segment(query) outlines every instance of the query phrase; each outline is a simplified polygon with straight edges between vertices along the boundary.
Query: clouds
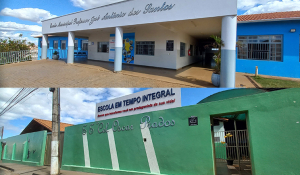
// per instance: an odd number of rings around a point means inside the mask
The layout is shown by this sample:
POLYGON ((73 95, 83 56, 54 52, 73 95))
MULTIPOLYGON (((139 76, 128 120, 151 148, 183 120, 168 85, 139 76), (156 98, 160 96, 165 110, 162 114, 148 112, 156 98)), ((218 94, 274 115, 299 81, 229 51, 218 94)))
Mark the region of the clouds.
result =
POLYGON ((17 9, 3 8, 5 9, 1 10, 0 14, 4 16, 10 16, 18 18, 24 20, 26 20, 34 22, 41 23, 42 20, 44 20, 56 17, 58 16, 52 14, 48 11, 42 9, 34 8, 23 8, 17 9))
POLYGON ((72 3, 73 1, 73 5, 77 7, 83 8, 84 9, 88 9, 97 7, 109 4, 118 2, 123 1, 127 1, 125 0, 71 0, 72 3))
POLYGON ((248 10, 244 13, 245 15, 252 14, 267 13, 278 12, 291 11, 295 11, 300 10, 300 0, 284 0, 280 1, 271 1, 264 4, 262 4, 256 7, 254 7, 248 10))
POLYGON ((29 25, 21 24, 14 22, 0 22, 0 30, 3 31, 29 31, 38 32, 42 32, 42 27, 37 25, 29 25))
MULTIPOLYGON (((24 34, 19 32, 14 32, 0 31, 0 39, 6 39, 11 38, 13 40, 18 40, 20 39, 19 35, 22 34, 24 34)), ((36 45, 38 44, 38 40, 34 38, 32 40, 31 36, 30 38, 23 35, 22 40, 25 40, 35 44, 36 45)))
MULTIPOLYGON (((109 89, 101 88, 80 89, 76 88, 61 88, 60 97, 61 101, 61 122, 64 122, 74 124, 83 123, 94 120, 96 103, 104 101, 126 95, 133 94, 135 89, 121 88, 113 88, 109 89)), ((14 121, 23 119, 24 117, 35 118, 50 120, 52 119, 52 94, 48 88, 40 88, 33 96, 26 101, 17 105, 13 110, 6 113, 0 117, 0 123, 5 125, 6 132, 14 132, 20 133, 28 123, 24 123, 23 127, 14 125, 14 121)), ((12 97, 19 89, 13 88, 0 88, 0 107, 1 112, 3 109, 2 107, 8 99, 12 97)))

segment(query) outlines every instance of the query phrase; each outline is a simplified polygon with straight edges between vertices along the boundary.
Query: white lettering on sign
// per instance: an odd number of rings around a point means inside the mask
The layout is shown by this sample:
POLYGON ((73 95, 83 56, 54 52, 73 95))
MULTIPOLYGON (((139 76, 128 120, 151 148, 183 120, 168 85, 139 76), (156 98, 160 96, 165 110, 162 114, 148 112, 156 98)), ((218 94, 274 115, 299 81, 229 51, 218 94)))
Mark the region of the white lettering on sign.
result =
MULTIPOLYGON (((165 121, 163 117, 159 117, 159 119, 162 121, 150 123, 151 119, 151 117, 149 116, 143 116, 141 119, 140 127, 141 129, 145 129, 146 127, 150 129, 151 128, 157 128, 164 127, 175 126, 175 120, 167 120, 165 121)), ((97 122, 98 127, 97 129, 99 134, 106 133, 107 133, 112 129, 112 131, 115 132, 125 131, 129 131, 134 129, 133 125, 120 125, 119 121, 117 120, 115 120, 111 126, 109 126, 109 122, 107 122, 104 129, 104 123, 97 122), (112 128, 111 129, 107 129, 110 128, 112 128)), ((86 130, 87 125, 84 125, 82 128, 82 135, 86 135, 88 133, 91 135, 94 133, 94 123, 91 123, 89 126, 89 132, 87 132, 87 128, 86 130)))
MULTIPOLYGON (((92 25, 95 21, 99 21, 100 17, 100 15, 96 16, 94 16, 89 19, 86 19, 76 18, 70 21, 60 22, 57 25, 56 23, 52 24, 51 22, 50 27, 50 28, 61 27, 67 27, 70 25, 77 25, 79 26, 80 24, 89 23, 89 25, 92 25)), ((141 14, 144 14, 156 12, 160 12, 168 10, 170 10, 176 5, 174 4, 167 5, 165 1, 162 6, 154 7, 153 7, 152 3, 146 5, 144 12, 141 14)), ((103 16, 101 20, 108 20, 112 19, 125 17, 127 13, 125 12, 113 12, 111 13, 107 13, 103 16)), ((135 16, 140 14, 141 10, 136 10, 133 8, 128 14, 128 16, 135 16)))
POLYGON ((125 116, 147 112, 158 110, 167 109, 177 107, 181 107, 181 88, 156 88, 150 89, 126 96, 115 99, 109 101, 98 103, 96 106, 96 112, 95 119, 96 121, 125 116))

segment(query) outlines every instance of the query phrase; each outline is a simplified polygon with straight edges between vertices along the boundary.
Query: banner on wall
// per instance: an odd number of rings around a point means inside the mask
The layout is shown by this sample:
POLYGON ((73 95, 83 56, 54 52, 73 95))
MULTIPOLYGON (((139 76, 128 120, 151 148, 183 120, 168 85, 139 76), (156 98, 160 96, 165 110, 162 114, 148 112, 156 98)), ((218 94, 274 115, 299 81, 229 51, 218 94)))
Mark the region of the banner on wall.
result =
MULTIPOLYGON (((125 63, 134 64, 134 60, 135 44, 135 33, 124 33, 123 36, 123 43, 122 58, 122 62, 125 63)), ((110 41, 109 46, 110 50, 109 55, 109 61, 110 61, 114 62, 115 56, 115 36, 116 35, 112 34, 110 36, 110 41)))
POLYGON ((161 110, 173 108, 177 107, 181 107, 181 88, 154 88, 132 94, 114 99, 102 102, 96 104, 95 121, 105 120, 108 119, 122 117, 137 114, 148 112, 161 110))
POLYGON ((109 61, 113 61, 114 63, 115 55, 115 35, 113 34, 110 35, 109 46, 109 61))

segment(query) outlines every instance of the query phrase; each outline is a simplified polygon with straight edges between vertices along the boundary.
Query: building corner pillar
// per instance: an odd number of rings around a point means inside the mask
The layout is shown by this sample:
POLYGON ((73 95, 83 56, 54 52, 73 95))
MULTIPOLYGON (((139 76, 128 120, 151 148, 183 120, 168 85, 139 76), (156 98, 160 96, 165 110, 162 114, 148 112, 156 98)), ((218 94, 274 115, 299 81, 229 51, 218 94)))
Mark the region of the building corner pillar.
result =
POLYGON ((41 59, 47 59, 47 54, 48 46, 47 48, 48 39, 48 35, 44 34, 42 36, 42 52, 41 59))
POLYGON ((69 64, 73 64, 74 62, 74 50, 75 36, 74 32, 68 32, 68 47, 67 62, 69 64))
POLYGON ((122 71, 122 57, 123 41, 123 29, 120 27, 116 27, 115 32, 115 53, 114 68, 114 72, 118 72, 122 71))
POLYGON ((221 49, 221 64, 220 83, 220 87, 227 88, 235 88, 235 82, 236 62, 236 45, 237 25, 237 16, 224 16, 222 19, 222 25, 221 38, 224 44, 221 49))

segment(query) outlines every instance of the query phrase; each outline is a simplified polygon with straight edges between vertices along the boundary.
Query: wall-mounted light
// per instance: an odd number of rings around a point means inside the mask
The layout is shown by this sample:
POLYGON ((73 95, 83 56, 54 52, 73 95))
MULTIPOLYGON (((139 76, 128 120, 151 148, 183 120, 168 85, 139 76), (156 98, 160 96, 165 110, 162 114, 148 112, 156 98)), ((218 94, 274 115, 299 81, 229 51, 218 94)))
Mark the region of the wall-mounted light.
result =
POLYGON ((292 33, 296 32, 296 29, 290 29, 291 34, 292 33))

